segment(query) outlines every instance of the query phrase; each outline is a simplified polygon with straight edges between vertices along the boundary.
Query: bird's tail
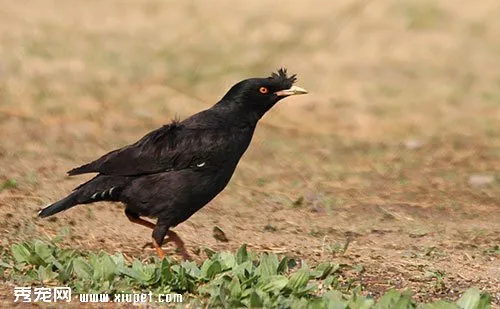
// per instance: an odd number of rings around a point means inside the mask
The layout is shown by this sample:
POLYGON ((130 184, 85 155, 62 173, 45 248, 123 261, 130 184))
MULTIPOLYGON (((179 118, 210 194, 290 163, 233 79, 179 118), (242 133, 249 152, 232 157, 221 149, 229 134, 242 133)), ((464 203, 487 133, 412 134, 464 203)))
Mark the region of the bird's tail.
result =
POLYGON ((77 199, 77 192, 73 192, 73 193, 64 198, 59 201, 52 204, 46 207, 38 213, 38 216, 42 218, 47 217, 76 206, 78 204, 77 199))
POLYGON ((130 177, 109 176, 97 175, 97 176, 82 184, 75 188, 71 194, 57 202, 48 206, 39 212, 38 216, 42 218, 50 216, 73 207, 79 204, 87 204, 102 201, 119 201, 119 197, 123 186, 129 182, 130 177))

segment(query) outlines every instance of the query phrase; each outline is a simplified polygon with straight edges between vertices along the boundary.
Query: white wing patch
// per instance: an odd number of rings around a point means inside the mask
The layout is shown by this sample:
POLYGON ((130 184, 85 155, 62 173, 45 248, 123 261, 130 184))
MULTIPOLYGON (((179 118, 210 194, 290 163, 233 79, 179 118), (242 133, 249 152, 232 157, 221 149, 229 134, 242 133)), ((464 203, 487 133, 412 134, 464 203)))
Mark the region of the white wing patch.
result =
POLYGON ((111 198, 112 196, 113 190, 116 188, 114 187, 113 187, 109 189, 101 192, 97 192, 92 195, 91 198, 93 200, 97 199, 98 197, 99 195, 100 197, 100 199, 105 199, 107 197, 111 198))

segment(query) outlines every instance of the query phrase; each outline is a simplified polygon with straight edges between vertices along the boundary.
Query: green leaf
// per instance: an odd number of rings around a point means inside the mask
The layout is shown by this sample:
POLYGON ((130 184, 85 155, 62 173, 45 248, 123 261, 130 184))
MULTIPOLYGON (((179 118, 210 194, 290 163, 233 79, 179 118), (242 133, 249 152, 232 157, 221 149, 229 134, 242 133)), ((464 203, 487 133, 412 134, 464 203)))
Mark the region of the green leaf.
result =
POLYGON ((226 270, 227 269, 232 269, 236 264, 235 256, 232 254, 228 252, 221 252, 218 257, 219 262, 220 261, 222 269, 226 270))
POLYGON ((110 256, 104 253, 99 256, 99 258, 93 266, 94 266, 94 270, 93 275, 94 280, 111 281, 113 280, 116 272, 116 266, 110 256))
POLYGON ((125 261, 124 256, 120 253, 115 253, 115 254, 110 256, 117 268, 125 267, 125 261))
POLYGON ((288 266, 290 259, 286 255, 280 262, 277 268, 277 274, 286 274, 284 273, 288 272, 288 266))
POLYGON ((201 272, 200 278, 201 277, 203 279, 208 279, 207 273, 208 269, 214 261, 207 259, 205 260, 204 260, 200 268, 201 272))
POLYGON ((415 304, 412 299, 412 295, 410 290, 403 292, 402 295, 396 304, 396 308, 415 308, 415 304))
POLYGON ((477 309, 481 308, 480 305, 484 303, 485 302, 481 300, 481 293, 479 289, 475 288, 469 288, 457 302, 457 304, 460 308, 465 309, 477 309))
POLYGON ((181 289, 182 290, 193 290, 194 288, 194 284, 191 276, 187 273, 185 268, 181 267, 178 265, 173 265, 171 269, 176 276, 177 278, 176 277, 177 288, 181 289))
POLYGON ((83 279, 90 279, 92 275, 92 268, 84 259, 80 257, 73 260, 73 269, 77 277, 79 277, 83 279))
POLYGON ((422 306, 418 308, 433 309, 459 309, 459 307, 455 304, 450 303, 445 301, 440 300, 430 304, 427 304, 423 306, 422 306))
POLYGON ((236 266, 232 269, 232 273, 236 276, 237 276, 243 286, 245 284, 254 277, 253 272, 253 265, 251 261, 247 261, 243 263, 236 266))
POLYGON ((64 264, 68 264, 79 255, 75 250, 71 250, 67 249, 65 250, 61 250, 56 253, 54 253, 54 256, 57 256, 57 260, 64 264))
POLYGON ((329 275, 330 275, 332 271, 337 270, 339 266, 336 264, 334 265, 328 262, 323 262, 316 267, 315 272, 315 277, 318 279, 324 279, 329 275))
POLYGON ((392 308, 396 309, 401 308, 414 308, 415 304, 413 303, 411 295, 411 291, 406 291, 401 293, 396 290, 392 289, 384 294, 379 300, 379 303, 375 307, 380 309, 384 308, 392 308))
MULTIPOLYGON (((158 269, 155 265, 149 264, 142 264, 139 260, 134 260, 131 268, 125 267, 120 270, 119 273, 122 273, 136 281, 141 285, 149 285, 154 284, 162 278, 163 268, 161 265, 158 269)), ((117 272, 116 267, 114 274, 109 274, 109 280, 113 279, 117 272)), ((176 265, 178 269, 181 266, 176 265)), ((161 262, 165 261, 165 259, 161 262)))
POLYGON ((258 292, 253 291, 250 295, 250 307, 253 308, 262 308, 263 306, 263 301, 261 297, 256 293, 258 292))
POLYGON ((319 298, 314 298, 307 300, 303 298, 300 298, 300 300, 304 300, 308 309, 321 309, 325 308, 325 304, 323 299, 319 298))
POLYGON ((396 290, 392 289, 387 292, 380 298, 378 303, 377 306, 379 308, 396 308, 395 306, 401 296, 401 293, 396 290))
POLYGON ((170 262, 166 259, 163 259, 161 262, 160 267, 160 271, 161 281, 162 285, 169 285, 172 280, 174 279, 174 275, 171 270, 171 266, 170 262))
POLYGON ((29 250, 22 244, 15 244, 11 246, 11 250, 14 258, 17 263, 21 263, 26 262, 24 263, 29 263, 29 258, 31 254, 29 250))
POLYGON ((276 293, 280 291, 287 286, 288 282, 288 280, 285 276, 281 275, 275 275, 273 276, 261 277, 256 287, 262 291, 267 293, 272 292, 276 293))
MULTIPOLYGON (((342 294, 340 291, 333 290, 329 290, 331 291, 326 292, 323 296, 324 299, 328 299, 329 301, 338 301, 344 305, 342 294)), ((334 303, 336 302, 332 302, 334 303)))
POLYGON ((221 272, 222 271, 222 267, 220 262, 218 261, 213 261, 208 267, 206 271, 206 278, 211 279, 221 272))
POLYGON ((489 309, 491 306, 491 296, 487 293, 481 293, 480 301, 479 302, 477 308, 480 309, 484 309, 488 308, 489 309))
POLYGON ((336 276, 330 275, 324 281, 324 287, 328 288, 331 287, 335 289, 336 287, 337 289, 338 279, 336 276))
POLYGON ((256 270, 256 274, 261 275, 259 276, 266 277, 273 276, 277 275, 277 271, 279 263, 276 255, 274 254, 268 254, 266 253, 262 255, 260 259, 260 263, 256 270))
POLYGON ((230 291, 230 294, 231 298, 239 300, 241 297, 242 292, 241 285, 237 277, 234 277, 228 287, 230 291))
POLYGON ((60 281, 64 281, 68 280, 71 276, 71 269, 72 265, 71 262, 67 263, 64 265, 62 264, 58 261, 52 256, 51 255, 52 262, 51 260, 52 265, 56 267, 58 271, 58 276, 60 280, 60 281))
POLYGON ((236 262, 237 264, 241 264, 249 260, 249 256, 247 251, 247 247, 246 244, 243 244, 238 250, 236 254, 236 262))
POLYGON ((49 281, 57 277, 58 275, 58 274, 52 271, 52 267, 50 266, 45 267, 43 266, 39 266, 38 271, 37 269, 38 278, 42 283, 45 282, 49 281))
POLYGON ((142 273, 142 272, 137 270, 133 268, 124 268, 120 270, 120 273, 133 279, 137 282, 141 284, 144 284, 146 281, 146 279, 142 273))
POLYGON ((183 261, 181 265, 186 271, 186 273, 195 278, 196 278, 200 277, 201 273, 201 271, 198 267, 196 263, 192 261, 183 261))
POLYGON ((39 240, 36 240, 34 243, 35 252, 44 262, 49 263, 54 259, 52 255, 52 251, 47 244, 39 240))
POLYGON ((309 281, 310 277, 310 273, 309 270, 305 269, 300 269, 292 274, 288 282, 287 287, 289 287, 293 292, 297 292, 301 289, 305 287, 309 281))
MULTIPOLYGON (((349 308, 364 309, 368 309, 372 308, 375 302, 373 299, 366 298, 362 297, 354 297, 348 302, 347 307, 349 308)), ((387 309, 391 308, 398 309, 400 308, 394 307, 379 307, 382 309, 387 309)))

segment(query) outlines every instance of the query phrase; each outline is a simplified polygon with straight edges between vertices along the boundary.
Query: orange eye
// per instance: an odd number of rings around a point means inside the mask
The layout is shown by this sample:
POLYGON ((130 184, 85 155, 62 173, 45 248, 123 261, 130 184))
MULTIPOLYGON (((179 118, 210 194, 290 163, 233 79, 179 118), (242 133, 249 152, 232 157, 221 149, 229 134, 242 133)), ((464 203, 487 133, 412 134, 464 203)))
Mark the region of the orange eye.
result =
POLYGON ((267 94, 268 92, 268 88, 264 87, 260 87, 259 92, 262 94, 267 94))

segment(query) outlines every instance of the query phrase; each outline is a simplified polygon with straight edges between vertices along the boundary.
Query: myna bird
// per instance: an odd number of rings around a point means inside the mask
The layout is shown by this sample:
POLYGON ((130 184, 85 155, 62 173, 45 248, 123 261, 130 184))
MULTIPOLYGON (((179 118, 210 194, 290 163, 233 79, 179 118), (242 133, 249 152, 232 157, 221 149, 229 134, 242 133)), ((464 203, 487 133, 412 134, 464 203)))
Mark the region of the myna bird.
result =
POLYGON ((94 161, 69 171, 70 176, 88 173, 98 173, 95 177, 77 187, 66 197, 40 211, 39 217, 47 217, 80 204, 87 204, 102 201, 122 202, 125 206, 125 214, 129 220, 152 229, 153 244, 160 258, 164 256, 161 246, 166 236, 177 245, 186 260, 189 256, 182 240, 171 228, 186 220, 209 202, 227 186, 240 159, 250 144, 256 125, 263 115, 282 99, 292 95, 307 94, 306 90, 293 85, 296 80, 296 75, 288 76, 285 68, 266 78, 250 78, 237 83, 230 89, 220 101, 210 108, 200 112, 182 121, 175 121, 149 133, 135 143, 110 152, 94 161), (155 224, 141 218, 141 217, 158 218, 155 224))

